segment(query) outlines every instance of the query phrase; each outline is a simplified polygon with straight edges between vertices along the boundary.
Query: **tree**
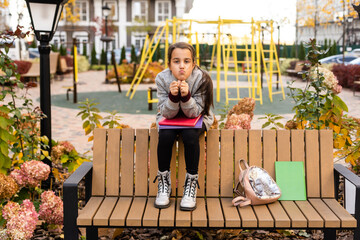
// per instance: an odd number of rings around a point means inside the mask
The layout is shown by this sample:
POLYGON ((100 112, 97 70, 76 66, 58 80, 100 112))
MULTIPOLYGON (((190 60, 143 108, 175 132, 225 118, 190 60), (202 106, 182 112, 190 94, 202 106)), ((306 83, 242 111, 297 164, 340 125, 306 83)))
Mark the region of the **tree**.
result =
POLYGON ((65 12, 64 10, 61 14, 61 19, 66 18, 64 19, 68 22, 73 23, 80 21, 80 10, 77 6, 76 4, 76 0, 68 0, 66 4, 64 6, 65 12))
POLYGON ((138 60, 136 54, 134 45, 132 45, 131 50, 131 63, 138 63, 138 60))
POLYGON ((305 60, 305 54, 306 56, 305 52, 305 48, 302 42, 301 41, 299 48, 300 46, 299 53, 299 59, 301 60, 305 60))
POLYGON ((83 42, 83 54, 82 55, 88 58, 87 53, 87 46, 86 42, 83 42))
POLYGON ((285 43, 283 46, 283 49, 281 53, 282 58, 288 58, 287 49, 287 47, 285 43))
POLYGON ((158 47, 156 50, 156 59, 157 63, 161 58, 162 60, 161 50, 159 46, 158 47))
POLYGON ((296 50, 297 46, 295 43, 292 45, 290 57, 293 58, 297 57, 296 56, 296 50))
POLYGON ((101 65, 105 65, 106 63, 106 54, 103 48, 101 54, 100 59, 100 63, 101 65))
POLYGON ((336 55, 338 53, 337 50, 337 44, 335 39, 332 46, 331 55, 336 55))
POLYGON ((29 47, 30 48, 37 48, 37 46, 35 38, 34 39, 31 43, 29 47))
POLYGON ((66 56, 67 55, 66 48, 61 44, 60 46, 60 50, 59 51, 61 56, 66 56))
POLYGON ((53 44, 51 44, 51 51, 56 52, 58 52, 59 51, 57 47, 57 45, 53 44))
POLYGON ((4 9, 8 7, 9 5, 9 0, 0 0, 0 8, 3 8, 4 9))
POLYGON ((91 52, 91 65, 97 65, 98 63, 98 59, 96 57, 96 53, 95 46, 94 44, 91 52))
MULTIPOLYGON (((326 50, 324 51, 328 50, 329 46, 328 45, 328 39, 325 38, 324 43, 324 49, 322 50, 326 50)), ((326 54, 321 57, 323 58, 329 56, 329 54, 330 48, 329 50, 326 54)))
POLYGON ((122 61, 126 59, 125 46, 123 46, 121 50, 121 55, 120 59, 119 64, 120 65, 124 62, 122 61))

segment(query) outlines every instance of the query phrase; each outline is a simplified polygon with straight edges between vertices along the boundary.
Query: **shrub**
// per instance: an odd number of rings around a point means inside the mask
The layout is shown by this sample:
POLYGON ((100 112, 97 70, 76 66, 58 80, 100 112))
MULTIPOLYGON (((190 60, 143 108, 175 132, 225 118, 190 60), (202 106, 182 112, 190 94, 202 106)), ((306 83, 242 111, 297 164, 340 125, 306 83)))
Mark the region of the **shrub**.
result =
POLYGON ((123 46, 121 50, 121 56, 119 61, 119 65, 121 65, 126 58, 125 53, 125 47, 123 46))
POLYGON ((303 44, 302 41, 299 47, 299 59, 301 60, 305 60, 305 49, 303 44))
POLYGON ((285 58, 287 59, 282 59, 280 62, 280 68, 281 74, 286 74, 286 70, 290 68, 290 69, 294 69, 295 65, 298 60, 299 59, 293 58, 285 58), (292 63, 294 64, 291 64, 292 63))
POLYGON ((91 65, 97 65, 98 63, 98 59, 96 57, 96 53, 95 46, 94 44, 92 49, 91 56, 91 65))
POLYGON ((87 45, 84 41, 83 46, 83 51, 82 55, 86 57, 87 59, 87 45))
POLYGON ((106 54, 103 48, 101 53, 100 60, 100 64, 106 64, 106 54))
POLYGON ((15 60, 14 62, 17 66, 17 73, 22 74, 27 73, 29 70, 32 64, 31 62, 27 61, 17 61, 15 60))
POLYGON ((353 86, 354 76, 356 75, 360 75, 360 65, 351 65, 335 64, 332 68, 332 70, 334 74, 337 78, 339 82, 339 84, 343 87, 352 88, 353 86))
POLYGON ((78 70, 80 72, 84 72, 89 70, 90 66, 90 64, 86 56, 77 55, 79 56, 77 56, 78 70))
POLYGON ((138 63, 138 58, 137 58, 134 45, 132 45, 131 50, 131 63, 138 63))

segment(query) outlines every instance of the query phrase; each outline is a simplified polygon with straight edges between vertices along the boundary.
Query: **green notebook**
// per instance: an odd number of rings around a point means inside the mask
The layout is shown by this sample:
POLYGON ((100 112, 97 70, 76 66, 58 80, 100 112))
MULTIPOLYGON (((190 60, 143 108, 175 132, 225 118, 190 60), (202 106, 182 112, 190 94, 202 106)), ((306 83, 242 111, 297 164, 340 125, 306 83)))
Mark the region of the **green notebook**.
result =
POLYGON ((281 191, 281 196, 278 200, 307 200, 306 193, 306 188, 304 168, 304 163, 296 161, 291 162, 289 161, 276 161, 275 164, 275 169, 276 181, 281 191))

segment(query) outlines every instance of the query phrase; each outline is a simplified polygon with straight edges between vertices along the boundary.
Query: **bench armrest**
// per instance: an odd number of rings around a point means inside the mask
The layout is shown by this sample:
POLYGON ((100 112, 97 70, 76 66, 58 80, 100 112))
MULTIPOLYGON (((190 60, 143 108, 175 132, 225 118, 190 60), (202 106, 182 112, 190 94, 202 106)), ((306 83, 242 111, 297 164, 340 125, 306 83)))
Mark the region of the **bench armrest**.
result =
MULTIPOLYGON (((334 164, 335 188, 335 193, 336 199, 338 199, 339 179, 340 174, 342 176, 348 181, 355 186, 356 190, 355 195, 355 218, 356 218, 358 222, 358 226, 360 226, 360 200, 359 202, 360 196, 360 177, 355 174, 347 168, 344 166, 340 164, 334 164)), ((344 197, 344 202, 345 200, 345 195, 344 197)))
POLYGON ((91 195, 91 189, 92 169, 93 165, 92 162, 85 162, 63 183, 63 196, 64 218, 64 234, 67 236, 77 236, 78 234, 76 226, 76 223, 78 215, 78 185, 81 180, 85 177, 85 201, 87 202, 91 195))

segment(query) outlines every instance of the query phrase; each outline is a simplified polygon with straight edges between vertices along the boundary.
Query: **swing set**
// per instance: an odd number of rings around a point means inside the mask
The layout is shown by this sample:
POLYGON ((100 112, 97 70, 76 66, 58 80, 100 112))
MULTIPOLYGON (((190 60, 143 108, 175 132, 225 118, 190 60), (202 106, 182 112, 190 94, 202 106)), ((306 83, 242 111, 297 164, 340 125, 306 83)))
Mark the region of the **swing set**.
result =
MULTIPOLYGON (((132 81, 129 89, 126 94, 131 100, 134 97, 136 90, 142 79, 160 43, 165 43, 165 51, 164 62, 166 68, 168 63, 168 53, 169 39, 173 42, 182 41, 186 41, 192 45, 195 40, 196 57, 197 63, 200 67, 200 50, 199 35, 198 31, 192 32, 192 28, 194 24, 208 24, 217 25, 217 33, 212 35, 212 49, 210 65, 210 73, 216 61, 216 101, 220 103, 220 94, 221 72, 223 66, 223 73, 226 103, 230 101, 237 101, 244 97, 251 97, 263 104, 261 74, 261 66, 263 66, 270 100, 272 103, 274 94, 281 94, 284 100, 285 96, 283 85, 281 78, 280 67, 275 44, 273 38, 273 21, 255 21, 247 22, 240 20, 219 19, 216 21, 205 21, 189 19, 178 19, 174 17, 173 19, 168 19, 158 26, 152 38, 147 35, 143 47, 140 64, 132 81), (240 25, 250 27, 251 38, 245 36, 241 39, 229 34, 225 34, 225 27, 240 25), (269 49, 264 49, 261 37, 265 31, 271 36, 268 41, 269 49), (248 88, 248 96, 240 96, 240 89, 248 88), (235 97, 230 97, 230 89, 235 89, 236 92, 235 97), (272 90, 275 85, 280 87, 280 91, 272 90), (238 58, 238 53, 245 55, 244 59, 238 58), (235 82, 229 80, 229 76, 235 76, 235 82), (274 80, 274 74, 278 74, 278 80, 274 80), (247 81, 240 81, 245 77, 247 81)), ((156 103, 159 100, 152 98, 153 89, 149 88, 148 95, 148 104, 156 103)), ((201 33, 203 40, 206 33, 201 33)))

